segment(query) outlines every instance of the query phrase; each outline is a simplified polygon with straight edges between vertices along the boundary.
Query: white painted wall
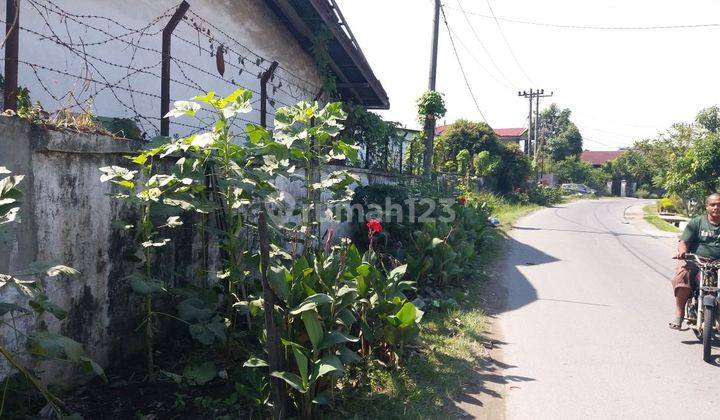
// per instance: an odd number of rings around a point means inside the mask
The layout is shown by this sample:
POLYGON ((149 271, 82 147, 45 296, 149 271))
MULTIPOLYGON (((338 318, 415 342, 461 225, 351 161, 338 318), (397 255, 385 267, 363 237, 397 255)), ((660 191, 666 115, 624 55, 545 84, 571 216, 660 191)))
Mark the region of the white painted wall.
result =
MULTIPOLYGON (((21 2, 20 26, 48 38, 21 29, 19 60, 46 67, 57 71, 36 67, 37 75, 29 65, 20 63, 18 84, 29 88, 33 101, 38 100, 48 112, 69 106, 79 113, 81 107, 71 107, 76 103, 81 103, 96 115, 114 117, 133 117, 137 114, 148 117, 140 121, 150 137, 158 133, 160 112, 160 87, 162 30, 179 1, 175 0, 146 0, 124 1, 96 0, 27 0, 21 2), (110 18, 127 28, 105 19, 89 17, 63 19, 52 11, 57 7, 75 15, 92 15, 110 18), (144 27, 159 18, 141 34, 135 30, 144 27), (74 52, 58 43, 73 45, 74 52), (111 90, 104 83, 120 86, 111 90), (127 89, 146 92, 131 94, 127 89), (103 42, 114 36, 119 38, 108 42, 103 42), (126 67, 144 70, 137 72, 126 67)), ((172 39, 172 56, 189 64, 172 63, 171 77, 181 83, 171 82, 171 100, 189 99, 201 90, 214 90, 220 94, 228 94, 236 88, 234 83, 255 91, 254 99, 259 99, 260 85, 258 73, 274 59, 281 64, 269 92, 277 107, 313 97, 321 84, 312 57, 303 51, 297 41, 262 0, 190 0, 189 19, 180 23, 174 33, 191 43, 199 43, 207 52, 176 37, 172 39), (225 76, 219 76, 215 57, 209 54, 211 43, 206 33, 201 34, 191 26, 195 22, 211 30, 213 53, 221 43, 230 49, 225 55, 225 76), (259 67, 255 64, 257 57, 229 38, 235 39, 265 59, 259 67), (215 29, 193 17, 192 11, 220 29, 215 29)), ((171 123, 171 133, 185 134, 192 129, 171 123)), ((255 103, 255 112, 245 116, 248 120, 259 122, 259 104, 255 103)), ((196 120, 181 121, 193 125, 203 125, 196 120)))

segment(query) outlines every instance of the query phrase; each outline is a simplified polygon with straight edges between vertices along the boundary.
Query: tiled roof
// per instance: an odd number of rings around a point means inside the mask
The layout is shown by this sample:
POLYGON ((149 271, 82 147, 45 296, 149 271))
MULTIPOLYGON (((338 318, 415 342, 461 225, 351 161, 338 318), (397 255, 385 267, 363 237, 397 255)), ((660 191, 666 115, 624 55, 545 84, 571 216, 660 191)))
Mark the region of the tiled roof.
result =
POLYGON ((496 135, 500 137, 518 137, 523 135, 527 130, 526 128, 500 128, 496 129, 493 129, 496 135))
MULTIPOLYGON (((527 130, 526 128, 494 128, 493 130, 498 137, 518 137, 523 135, 527 130)), ((436 127, 435 131, 438 136, 447 129, 451 125, 441 125, 436 127)))
POLYGON ((589 151, 585 150, 587 151, 583 151, 580 157, 582 160, 587 161, 594 165, 601 165, 606 162, 615 159, 625 151, 589 151))

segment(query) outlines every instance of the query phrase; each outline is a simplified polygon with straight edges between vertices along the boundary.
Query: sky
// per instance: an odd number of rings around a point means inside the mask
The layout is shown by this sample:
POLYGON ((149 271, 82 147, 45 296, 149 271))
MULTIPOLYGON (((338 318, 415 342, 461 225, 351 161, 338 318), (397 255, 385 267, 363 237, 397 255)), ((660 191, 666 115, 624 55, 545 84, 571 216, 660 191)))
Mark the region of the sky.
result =
MULTIPOLYGON (((702 0, 606 0, 602 1, 556 0, 442 0, 448 26, 441 16, 436 90, 443 93, 448 111, 443 120, 448 124, 460 118, 478 121, 486 120, 493 128, 527 127, 528 100, 518 96, 518 90, 543 89, 555 96, 541 99, 541 110, 553 102, 572 111, 571 120, 580 128, 586 150, 614 150, 632 145, 635 140, 655 137, 676 122, 692 122, 700 109, 716 104, 720 95, 720 54, 716 52, 720 33, 720 1, 702 0), (713 26, 664 29, 589 29, 552 27, 544 24, 614 28, 713 24, 713 26), (468 81, 464 81, 457 57, 464 68, 468 81), (449 32, 459 53, 454 54, 449 32), (529 24, 512 22, 504 19, 537 23, 529 24), (470 92, 474 94, 478 107, 474 103, 470 92)), ((391 109, 378 112, 387 120, 398 121, 409 128, 418 128, 415 101, 428 87, 433 11, 433 0, 336 0, 363 52, 389 96, 391 109)))

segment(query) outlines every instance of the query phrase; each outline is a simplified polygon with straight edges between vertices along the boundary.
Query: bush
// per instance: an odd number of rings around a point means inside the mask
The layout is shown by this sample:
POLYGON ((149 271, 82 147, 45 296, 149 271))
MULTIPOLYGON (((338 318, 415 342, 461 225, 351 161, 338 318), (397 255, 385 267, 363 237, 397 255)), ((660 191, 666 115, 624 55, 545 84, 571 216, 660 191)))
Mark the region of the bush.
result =
POLYGON ((472 275, 479 266, 479 259, 480 251, 485 244, 487 229, 489 229, 488 220, 489 213, 485 206, 466 202, 466 205, 456 204, 452 206, 455 216, 454 221, 446 223, 441 221, 423 224, 420 229, 413 234, 413 247, 408 250, 407 260, 408 266, 407 272, 412 274, 411 280, 416 280, 419 284, 428 283, 434 286, 444 286, 472 275))
POLYGON ((677 213, 677 209, 675 201, 672 198, 666 197, 659 199, 656 203, 658 213, 677 213))
MULTIPOLYGON (((351 205, 362 205, 365 217, 359 220, 356 214, 351 215, 350 221, 351 225, 351 239, 361 250, 367 250, 369 244, 368 237, 368 230, 366 223, 368 218, 376 218, 383 222, 384 231, 377 235, 374 245, 377 252, 388 253, 399 259, 404 258, 404 249, 412 240, 412 235, 419 227, 418 223, 410 220, 408 201, 409 197, 407 189, 401 186, 386 184, 374 184, 356 188, 351 205), (389 210, 386 204, 388 200, 391 205, 401 205, 402 214, 385 214, 385 210, 389 210), (380 206, 383 210, 382 214, 370 214, 375 205, 380 206)), ((416 214, 422 214, 422 211, 416 208, 416 214)))
POLYGON ((528 191, 528 197, 530 202, 543 206, 548 206, 559 203, 561 202, 563 197, 561 188, 557 187, 553 187, 539 186, 528 191))
POLYGON ((530 197, 529 197, 528 193, 524 192, 517 191, 506 195, 505 198, 508 203, 513 204, 523 205, 527 205, 531 203, 530 197))
POLYGON ((500 196, 492 193, 486 192, 479 192, 477 193, 470 193, 466 194, 466 198, 470 202, 476 203, 487 210, 490 213, 496 212, 498 209, 507 204, 504 199, 500 196))
POLYGON ((635 193, 635 197, 640 199, 644 199, 648 198, 650 194, 648 190, 644 188, 638 188, 635 193))

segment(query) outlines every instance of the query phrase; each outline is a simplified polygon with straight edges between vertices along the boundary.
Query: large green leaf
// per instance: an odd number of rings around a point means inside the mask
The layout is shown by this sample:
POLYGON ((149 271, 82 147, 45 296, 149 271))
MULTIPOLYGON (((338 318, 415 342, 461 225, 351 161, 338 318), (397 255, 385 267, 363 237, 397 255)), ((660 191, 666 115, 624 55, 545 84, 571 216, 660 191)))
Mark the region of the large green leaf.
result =
POLYGON ((290 286, 292 282, 292 275, 285 267, 279 266, 270 266, 267 274, 269 283, 276 295, 286 302, 287 302, 290 290, 290 286))
POLYGON ((395 315, 400 322, 400 326, 407 326, 411 325, 415 323, 418 310, 412 302, 406 302, 402 307, 395 315))
POLYGON ((309 310, 302 312, 301 317, 313 347, 313 348, 317 350, 320 343, 323 339, 323 328, 321 323, 318 319, 318 313, 314 310, 309 310))
POLYGON ((342 373, 344 369, 342 363, 338 357, 330 354, 326 354, 319 360, 315 364, 312 378, 311 383, 315 382, 322 377, 332 372, 342 373))
POLYGON ((316 309, 319 305, 329 304, 333 302, 333 298, 326 294, 322 293, 316 293, 303 301, 297 308, 293 309, 290 313, 292 315, 296 315, 305 311, 316 309))
POLYGON ((279 378, 283 380, 289 385, 298 391, 302 393, 306 393, 307 389, 303 387, 303 384, 301 378, 295 374, 290 372, 277 372, 271 372, 271 376, 274 377, 279 378))
POLYGON ((356 337, 352 337, 344 334, 338 331, 331 331, 326 333, 322 341, 319 346, 319 350, 327 348, 340 343, 351 342, 357 342, 359 339, 356 337))
POLYGON ((34 334, 29 337, 28 344, 30 351, 36 354, 53 358, 66 359, 76 363, 81 362, 81 358, 86 355, 80 343, 68 337, 54 333, 48 332, 40 332, 34 334))
POLYGON ((265 361, 256 357, 252 357, 246 361, 243 365, 243 367, 257 368, 258 367, 268 367, 268 363, 265 361))
POLYGON ((398 281, 402 279, 404 277, 407 270, 407 264, 405 264, 397 267, 391 271, 388 275, 388 280, 391 281, 398 281))
POLYGON ((215 311, 207 307, 206 303, 198 298, 193 297, 184 300, 178 304, 178 314, 179 318, 187 322, 200 321, 204 321, 209 319, 214 315, 215 311))
POLYGON ((366 296, 369 289, 369 287, 368 282, 364 276, 357 276, 356 278, 355 276, 356 289, 359 296, 364 297, 366 296))
POLYGON ((337 312, 338 321, 343 325, 349 330, 356 320, 356 318, 352 311, 347 308, 345 308, 337 312))
POLYGON ((198 365, 188 365, 183 371, 183 376, 188 383, 192 385, 203 385, 209 382, 215 378, 217 374, 217 370, 213 361, 208 361, 198 365))
POLYGON ((355 352, 351 350, 345 346, 340 346, 337 351, 336 354, 340 359, 344 365, 349 365, 347 364, 358 362, 362 360, 360 356, 355 352))
POLYGON ((1 302, 0 303, 0 316, 2 316, 10 312, 14 312, 31 313, 29 312, 31 311, 26 308, 13 303, 1 302))
POLYGON ((188 328, 188 329, 192 337, 201 343, 208 346, 213 344, 217 341, 224 344, 227 339, 227 327, 223 321, 218 316, 218 319, 211 320, 210 322, 203 322, 192 324, 188 328))
POLYGON ((49 301, 46 296, 42 295, 39 299, 30 300, 28 303, 38 314, 42 314, 45 312, 49 313, 59 320, 64 320, 67 316, 67 311, 61 307, 49 301))
POLYGON ((307 384, 309 383, 308 370, 309 360, 305 353, 297 347, 292 347, 293 353, 298 369, 301 374, 302 383, 304 388, 307 388, 307 384))
POLYGON ((56 276, 61 274, 69 276, 73 276, 79 274, 79 271, 71 267, 63 265, 57 265, 49 268, 45 273, 49 276, 56 276))
POLYGON ((141 295, 147 295, 159 292, 165 291, 165 288, 163 284, 157 281, 153 280, 149 281, 133 274, 130 278, 130 285, 133 291, 134 292, 141 295))
POLYGON ((362 257, 356 246, 353 244, 348 248, 346 256, 346 264, 347 270, 351 272, 355 272, 362 263, 362 257))

